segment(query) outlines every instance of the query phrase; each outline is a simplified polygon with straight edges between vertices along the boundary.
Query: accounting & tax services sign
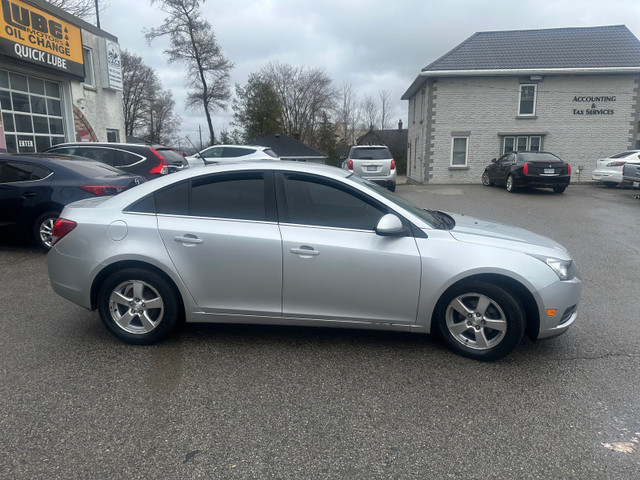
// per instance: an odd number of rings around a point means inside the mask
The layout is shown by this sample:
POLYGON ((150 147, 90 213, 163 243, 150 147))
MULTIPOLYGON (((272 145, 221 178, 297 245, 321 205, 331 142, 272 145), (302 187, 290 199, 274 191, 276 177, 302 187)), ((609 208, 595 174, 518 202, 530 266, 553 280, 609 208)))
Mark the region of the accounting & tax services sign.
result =
POLYGON ((79 28, 35 7, 20 0, 1 0, 0 31, 0 54, 19 59, 61 72, 80 79, 84 79, 84 69, 81 32, 79 28))

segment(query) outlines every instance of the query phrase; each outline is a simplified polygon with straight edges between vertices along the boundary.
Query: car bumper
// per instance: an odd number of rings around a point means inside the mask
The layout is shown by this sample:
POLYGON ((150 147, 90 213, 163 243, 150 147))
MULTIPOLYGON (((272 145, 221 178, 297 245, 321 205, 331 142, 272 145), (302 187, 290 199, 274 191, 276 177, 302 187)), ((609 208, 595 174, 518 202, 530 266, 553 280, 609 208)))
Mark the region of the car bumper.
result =
POLYGON ((541 187, 568 186, 570 182, 570 175, 563 175, 544 177, 546 176, 538 176, 522 175, 514 178, 514 185, 521 187, 541 187))
POLYGON ((396 184, 396 171, 394 170, 391 174, 384 176, 369 176, 365 174, 360 176, 365 179, 383 186, 392 186, 396 184))
POLYGON ((576 276, 574 279, 566 281, 559 281, 539 291, 541 301, 540 306, 540 324, 537 338, 541 339, 554 337, 567 331, 577 318, 578 305, 581 291, 581 281, 576 276))
POLYGON ((596 181, 615 183, 622 183, 622 172, 600 171, 596 170, 592 172, 592 179, 596 181))
POLYGON ((98 268, 98 264, 94 262, 60 253, 54 246, 47 255, 49 277, 52 288, 58 295, 76 304, 88 309, 92 309, 90 293, 91 288, 89 287, 93 281, 93 272, 98 268))

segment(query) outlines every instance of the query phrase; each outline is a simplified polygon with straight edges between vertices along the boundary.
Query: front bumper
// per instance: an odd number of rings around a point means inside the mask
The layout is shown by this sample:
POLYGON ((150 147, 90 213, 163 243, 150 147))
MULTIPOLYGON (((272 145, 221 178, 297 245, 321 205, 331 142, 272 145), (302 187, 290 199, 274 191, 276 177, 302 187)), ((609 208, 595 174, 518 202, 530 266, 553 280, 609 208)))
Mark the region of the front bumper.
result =
POLYGON ((540 318, 539 332, 537 338, 539 339, 555 337, 567 331, 577 318, 578 305, 581 291, 581 282, 577 276, 571 280, 565 281, 559 281, 543 289, 538 292, 541 301, 539 314, 540 318), (548 310, 554 310, 557 312, 553 315, 548 315, 548 310))

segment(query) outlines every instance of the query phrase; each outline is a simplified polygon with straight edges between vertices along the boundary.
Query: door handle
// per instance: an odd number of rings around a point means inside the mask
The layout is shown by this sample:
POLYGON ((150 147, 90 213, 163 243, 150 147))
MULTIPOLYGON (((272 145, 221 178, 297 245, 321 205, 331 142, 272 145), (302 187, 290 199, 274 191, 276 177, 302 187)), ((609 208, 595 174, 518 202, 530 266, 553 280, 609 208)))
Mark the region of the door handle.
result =
POLYGON ((304 245, 297 248, 291 248, 291 253, 307 257, 313 256, 317 256, 321 253, 313 248, 314 247, 304 245))
POLYGON ((194 235, 190 234, 186 234, 183 236, 178 236, 174 237, 174 241, 181 243, 186 246, 192 246, 203 243, 202 239, 198 238, 194 235))
POLYGON ((28 198, 37 197, 38 195, 37 193, 33 192, 26 192, 20 195, 22 196, 20 197, 24 198, 28 198))

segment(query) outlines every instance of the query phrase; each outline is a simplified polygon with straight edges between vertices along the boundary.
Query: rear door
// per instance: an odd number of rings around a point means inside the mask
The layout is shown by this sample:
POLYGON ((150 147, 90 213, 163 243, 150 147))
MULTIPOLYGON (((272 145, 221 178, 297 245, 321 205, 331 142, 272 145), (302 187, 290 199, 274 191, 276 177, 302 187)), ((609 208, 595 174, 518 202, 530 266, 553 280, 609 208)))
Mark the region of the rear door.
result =
POLYGON ((39 204, 50 200, 51 195, 50 188, 52 177, 52 171, 29 162, 10 161, 0 161, 0 228, 9 229, 20 223, 30 227, 30 222, 39 204))
POLYGON ((280 233, 275 217, 275 203, 272 178, 263 172, 236 172, 225 174, 213 174, 180 183, 156 193, 156 203, 159 233, 176 268, 198 306, 206 313, 242 314, 274 316, 281 316, 282 250, 280 233))
POLYGON ((421 261, 415 240, 412 236, 396 237, 378 236, 374 230, 379 220, 389 210, 362 194, 339 182, 307 174, 287 173, 277 174, 278 202, 281 221, 283 270, 283 316, 288 317, 321 319, 334 321, 349 320, 411 324, 415 322, 420 284, 421 261))

